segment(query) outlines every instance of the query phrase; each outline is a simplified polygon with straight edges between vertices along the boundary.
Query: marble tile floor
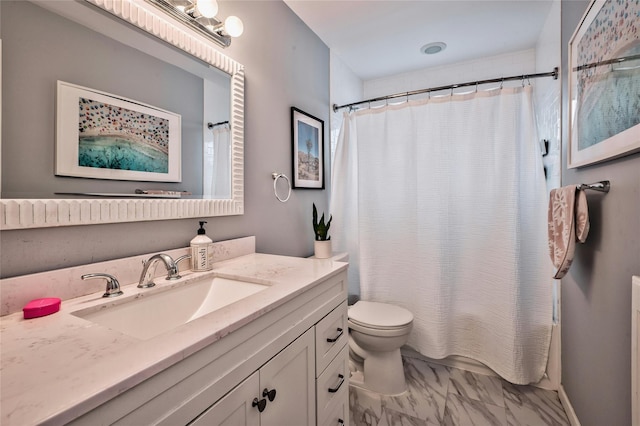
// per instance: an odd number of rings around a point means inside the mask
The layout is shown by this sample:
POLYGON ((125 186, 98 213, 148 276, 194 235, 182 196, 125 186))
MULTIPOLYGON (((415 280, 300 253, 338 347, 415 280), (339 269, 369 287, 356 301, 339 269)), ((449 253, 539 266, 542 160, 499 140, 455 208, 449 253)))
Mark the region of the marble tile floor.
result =
POLYGON ((404 353, 403 358, 405 374, 409 390, 400 396, 382 396, 350 385, 349 394, 350 422, 351 426, 498 426, 542 426, 546 425, 561 426, 570 426, 569 421, 562 407, 557 392, 541 389, 531 386, 520 386, 511 384, 498 377, 479 374, 428 362, 422 359, 404 353))

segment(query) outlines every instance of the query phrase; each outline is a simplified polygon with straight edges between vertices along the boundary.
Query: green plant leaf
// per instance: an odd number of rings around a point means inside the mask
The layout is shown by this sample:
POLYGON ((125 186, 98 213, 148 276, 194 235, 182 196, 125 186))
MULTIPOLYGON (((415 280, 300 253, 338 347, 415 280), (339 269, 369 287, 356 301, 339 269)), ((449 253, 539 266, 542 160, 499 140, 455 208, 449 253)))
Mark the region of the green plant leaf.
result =
POLYGON ((315 240, 322 241, 329 240, 331 236, 328 236, 328 233, 332 219, 332 216, 330 216, 328 221, 325 224, 324 213, 322 215, 319 222, 318 217, 317 209, 314 202, 313 204, 313 226, 315 234, 315 240))

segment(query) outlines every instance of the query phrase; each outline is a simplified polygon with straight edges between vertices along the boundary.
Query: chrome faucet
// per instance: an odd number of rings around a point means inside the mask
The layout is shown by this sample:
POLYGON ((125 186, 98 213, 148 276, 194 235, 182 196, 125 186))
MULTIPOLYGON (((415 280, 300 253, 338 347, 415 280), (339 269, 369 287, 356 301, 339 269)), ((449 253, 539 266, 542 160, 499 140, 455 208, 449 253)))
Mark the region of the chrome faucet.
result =
POLYGON ((146 288, 155 286, 153 279, 157 262, 162 260, 167 270, 167 275, 166 280, 176 280, 182 277, 179 274, 177 264, 169 255, 162 253, 153 256, 146 261, 143 260, 143 269, 137 288, 146 288))
POLYGON ((179 272, 179 263, 184 260, 189 259, 189 260, 193 257, 189 254, 187 254, 177 258, 175 261, 176 268, 178 269, 178 274, 179 272))
POLYGON ((107 283, 106 287, 106 291, 103 295, 103 297, 113 297, 118 296, 123 294, 120 288, 120 285, 117 279, 113 276, 109 274, 103 273, 91 273, 89 274, 85 274, 81 276, 82 280, 92 279, 96 279, 100 278, 102 279, 106 279, 107 283))

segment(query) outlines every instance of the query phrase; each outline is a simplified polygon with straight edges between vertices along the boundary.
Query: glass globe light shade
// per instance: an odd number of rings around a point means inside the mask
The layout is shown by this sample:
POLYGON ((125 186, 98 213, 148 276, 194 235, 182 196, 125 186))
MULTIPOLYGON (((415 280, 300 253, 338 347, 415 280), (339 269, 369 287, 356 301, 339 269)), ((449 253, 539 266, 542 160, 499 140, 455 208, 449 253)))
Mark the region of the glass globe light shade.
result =
POLYGON ((203 16, 207 18, 211 18, 215 17, 218 11, 218 5, 216 0, 197 0, 196 6, 199 13, 203 16))
POLYGON ((232 37, 239 37, 243 32, 244 28, 243 23, 241 19, 235 16, 228 16, 225 21, 224 27, 227 34, 232 37))

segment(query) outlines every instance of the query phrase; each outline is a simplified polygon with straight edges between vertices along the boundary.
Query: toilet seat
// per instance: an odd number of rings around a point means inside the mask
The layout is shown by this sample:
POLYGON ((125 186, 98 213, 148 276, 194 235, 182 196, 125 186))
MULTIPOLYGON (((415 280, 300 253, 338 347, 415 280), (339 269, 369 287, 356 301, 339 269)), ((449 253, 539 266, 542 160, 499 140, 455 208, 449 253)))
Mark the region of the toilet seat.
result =
POLYGON ((348 318, 353 324, 372 329, 381 330, 392 330, 406 327, 413 322, 413 314, 409 311, 401 307, 384 303, 364 301, 358 301, 348 309, 348 318))
POLYGON ((397 326, 377 326, 366 323, 360 322, 351 318, 348 318, 349 323, 358 326, 374 330, 382 330, 380 331, 389 330, 393 330, 402 329, 406 328, 408 324, 401 325, 397 326))
POLYGON ((367 335, 379 337, 396 337, 408 335, 412 327, 412 323, 401 327, 381 328, 374 328, 367 325, 361 325, 348 319, 348 325, 350 330, 362 333, 367 335))

